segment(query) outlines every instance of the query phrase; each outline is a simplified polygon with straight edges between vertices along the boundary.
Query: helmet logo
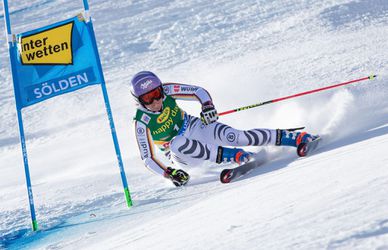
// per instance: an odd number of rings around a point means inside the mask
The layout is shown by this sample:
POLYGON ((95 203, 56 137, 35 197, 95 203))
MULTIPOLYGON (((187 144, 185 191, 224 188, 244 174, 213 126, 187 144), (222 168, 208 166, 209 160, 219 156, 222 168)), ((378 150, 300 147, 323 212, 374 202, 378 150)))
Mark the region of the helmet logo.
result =
POLYGON ((145 82, 141 84, 141 88, 143 89, 147 89, 150 84, 152 84, 152 80, 149 80, 145 81, 145 82))

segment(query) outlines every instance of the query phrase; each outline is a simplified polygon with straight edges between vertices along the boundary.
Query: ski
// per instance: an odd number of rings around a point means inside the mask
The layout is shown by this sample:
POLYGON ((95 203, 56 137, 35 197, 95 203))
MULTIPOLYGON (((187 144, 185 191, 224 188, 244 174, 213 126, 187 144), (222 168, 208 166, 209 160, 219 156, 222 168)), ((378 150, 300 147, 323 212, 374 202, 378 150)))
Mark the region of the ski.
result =
POLYGON ((254 154, 254 155, 250 161, 235 168, 225 169, 224 168, 220 174, 220 181, 223 183, 230 183, 230 182, 235 180, 246 174, 252 170, 262 165, 267 161, 267 157, 266 153, 263 149, 261 152, 254 154))
POLYGON ((317 137, 312 140, 312 141, 305 143, 300 143, 297 148, 297 152, 298 156, 303 157, 307 156, 313 152, 315 151, 319 144, 321 140, 321 137, 317 136, 317 137))
MULTIPOLYGON (((246 163, 235 168, 231 168, 223 169, 221 173, 220 174, 220 179, 221 183, 229 183, 236 180, 254 169, 262 165, 266 162, 266 157, 258 157, 258 155, 254 155, 256 156, 250 161, 246 163)), ((303 157, 310 155, 316 150, 321 140, 321 137, 317 136, 317 137, 312 140, 312 141, 305 143, 301 143, 297 148, 297 152, 298 156, 303 157)))
POLYGON ((249 172, 258 166, 258 164, 256 161, 252 161, 232 169, 223 169, 220 175, 220 181, 223 183, 229 183, 234 180, 235 180, 249 172))

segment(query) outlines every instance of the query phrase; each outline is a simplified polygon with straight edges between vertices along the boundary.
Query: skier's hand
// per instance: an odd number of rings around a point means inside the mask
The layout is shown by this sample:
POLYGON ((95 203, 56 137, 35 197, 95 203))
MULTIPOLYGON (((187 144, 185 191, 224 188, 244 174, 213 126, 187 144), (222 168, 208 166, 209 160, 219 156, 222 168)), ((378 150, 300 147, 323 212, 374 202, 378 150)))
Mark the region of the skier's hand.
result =
POLYGON ((170 179, 174 184, 176 186, 182 186, 186 184, 189 180, 190 177, 189 174, 184 171, 180 169, 174 169, 170 167, 168 167, 165 172, 164 175, 165 177, 170 179))
POLYGON ((206 125, 213 123, 217 121, 219 117, 217 112, 212 102, 210 101, 205 103, 202 106, 202 111, 200 114, 202 123, 206 125))

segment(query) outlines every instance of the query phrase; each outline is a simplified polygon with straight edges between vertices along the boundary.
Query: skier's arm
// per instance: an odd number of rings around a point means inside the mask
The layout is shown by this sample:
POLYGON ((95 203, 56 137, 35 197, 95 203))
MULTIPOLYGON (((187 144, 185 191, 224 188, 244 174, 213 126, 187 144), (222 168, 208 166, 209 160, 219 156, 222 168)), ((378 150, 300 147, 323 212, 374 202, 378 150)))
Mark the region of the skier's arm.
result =
POLYGON ((176 99, 181 100, 197 100, 201 103, 202 107, 202 111, 200 114, 202 122, 207 125, 217 121, 218 119, 218 114, 215 108, 210 95, 205 89, 197 86, 191 85, 182 84, 174 83, 167 83, 163 85, 164 93, 171 96, 176 99))
POLYGON ((152 139, 150 134, 150 130, 143 123, 136 121, 135 120, 134 125, 136 138, 138 145, 141 157, 143 161, 147 168, 160 175, 164 176, 165 173, 167 169, 167 166, 166 166, 155 157, 154 148, 152 143, 152 139))
POLYGON ((212 99, 210 95, 204 88, 192 85, 181 84, 177 83, 164 83, 163 86, 165 94, 169 95, 176 99, 181 100, 198 100, 202 105, 209 102, 212 102, 212 99))
POLYGON ((135 131, 136 137, 140 152, 141 157, 147 168, 160 175, 171 180, 175 186, 181 186, 186 184, 189 180, 189 175, 184 171, 180 169, 175 169, 170 167, 166 167, 164 164, 157 160, 154 154, 153 148, 152 139, 150 135, 150 130, 143 124, 139 122, 135 121, 135 131))

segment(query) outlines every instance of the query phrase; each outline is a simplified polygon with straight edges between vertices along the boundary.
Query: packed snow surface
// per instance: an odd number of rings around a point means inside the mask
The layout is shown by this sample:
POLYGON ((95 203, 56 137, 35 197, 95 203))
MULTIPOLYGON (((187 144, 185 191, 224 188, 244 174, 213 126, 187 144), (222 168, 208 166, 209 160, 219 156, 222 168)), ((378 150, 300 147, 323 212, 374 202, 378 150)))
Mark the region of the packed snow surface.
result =
MULTIPOLYGON (((1 37, 0 62, 0 248, 19 249, 380 249, 388 249, 388 97, 387 76, 388 0, 294 0, 280 1, 248 0, 244 1, 156 0, 109 1, 90 0, 90 7, 128 181, 134 204, 130 209, 126 206, 119 171, 100 88, 96 85, 22 109, 32 183, 40 232, 32 232, 7 47, 5 36, 1 37), (128 86, 131 77, 140 70, 152 70, 165 82, 179 82, 202 86, 210 92, 219 112, 375 74, 376 79, 221 117, 220 121, 241 129, 256 128, 284 128, 306 126, 306 131, 323 136, 322 143, 317 153, 308 158, 298 159, 294 149, 274 147, 249 149, 253 151, 266 150, 271 160, 237 182, 226 185, 219 183, 218 176, 223 167, 210 164, 184 169, 191 174, 191 182, 183 188, 176 188, 168 181, 148 171, 141 162, 132 130, 132 117, 135 107, 128 86)), ((73 16, 82 11, 82 1, 48 0, 9 1, 13 33, 18 33, 47 25, 73 16)), ((199 115, 201 105, 193 102, 179 102, 189 114, 199 115)))

